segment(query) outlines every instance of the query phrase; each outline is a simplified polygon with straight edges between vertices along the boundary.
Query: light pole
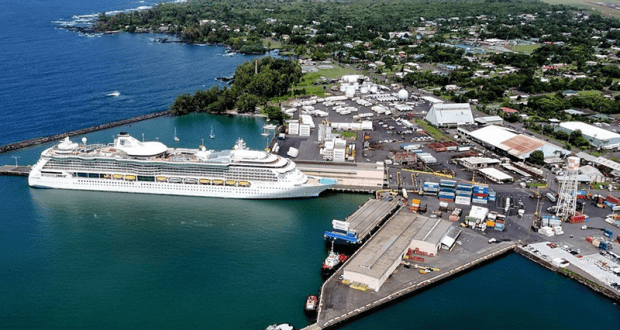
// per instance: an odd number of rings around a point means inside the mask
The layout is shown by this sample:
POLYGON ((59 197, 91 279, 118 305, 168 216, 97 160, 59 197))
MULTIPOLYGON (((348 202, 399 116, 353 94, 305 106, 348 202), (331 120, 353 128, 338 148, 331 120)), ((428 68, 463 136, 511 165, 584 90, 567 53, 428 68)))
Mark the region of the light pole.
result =
POLYGON ((21 157, 19 156, 10 156, 15 159, 15 166, 18 167, 17 159, 21 157))

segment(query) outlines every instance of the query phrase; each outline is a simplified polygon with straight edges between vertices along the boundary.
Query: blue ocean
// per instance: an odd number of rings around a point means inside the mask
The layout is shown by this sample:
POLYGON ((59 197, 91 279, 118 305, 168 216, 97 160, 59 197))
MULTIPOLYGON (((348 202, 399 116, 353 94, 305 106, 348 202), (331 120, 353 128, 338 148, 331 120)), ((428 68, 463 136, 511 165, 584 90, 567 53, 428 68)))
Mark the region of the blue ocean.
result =
MULTIPOLYGON (((263 329, 269 324, 287 322, 299 328, 313 322, 302 313, 305 296, 320 291, 320 264, 327 254, 322 232, 330 228, 332 219, 343 219, 371 196, 362 194, 327 193, 316 199, 257 201, 31 189, 24 177, 0 177, 0 329, 263 329)), ((215 77, 230 75, 237 65, 252 58, 244 56, 223 57, 224 47, 153 43, 154 34, 87 36, 58 28, 64 24, 76 24, 104 11, 109 12, 153 5, 149 2, 124 0, 1 1, 0 68, 0 145, 81 128, 166 109, 177 95, 213 86, 215 77)), ((620 311, 615 303, 568 279, 548 271, 514 253, 346 324, 341 329, 618 329, 620 311)), ((163 117, 85 135, 90 142, 108 143, 119 130, 177 147, 196 147, 203 142, 213 149, 230 148, 240 136, 254 149, 263 149, 268 141, 261 134, 265 119, 245 117, 234 118, 196 114, 182 117, 163 117), (207 138, 212 127, 217 138, 207 138), (180 141, 173 141, 175 127, 180 141)), ((0 164, 34 164, 47 144, 0 155, 0 164)))

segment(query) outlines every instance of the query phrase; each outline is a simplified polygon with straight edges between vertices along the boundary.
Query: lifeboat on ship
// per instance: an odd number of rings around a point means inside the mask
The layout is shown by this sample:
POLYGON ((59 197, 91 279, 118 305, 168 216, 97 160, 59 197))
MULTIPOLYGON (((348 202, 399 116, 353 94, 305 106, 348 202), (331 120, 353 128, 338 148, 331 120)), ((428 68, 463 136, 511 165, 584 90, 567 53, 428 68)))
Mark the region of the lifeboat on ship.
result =
POLYGON ((159 176, 157 177, 156 178, 157 182, 167 182, 167 180, 168 178, 164 176, 159 176))
POLYGON ((239 181, 239 186, 244 187, 250 187, 250 183, 247 181, 239 181))
POLYGON ((171 183, 182 183, 182 179, 178 177, 170 177, 169 179, 168 177, 168 182, 171 183))
POLYGON ((223 185, 224 182, 222 181, 224 180, 216 179, 214 181, 213 179, 213 184, 216 185, 223 185))
POLYGON ((131 181, 135 181, 136 179, 137 178, 133 175, 126 175, 125 178, 125 180, 131 181))
POLYGON ((225 182, 226 186, 234 186, 236 183, 236 181, 232 180, 226 180, 225 182))
POLYGON ((115 179, 123 179, 123 175, 121 174, 114 174, 113 177, 115 179))
POLYGON ((210 184, 210 180, 208 179, 203 179, 205 178, 199 180, 200 185, 201 184, 205 184, 206 185, 210 184))

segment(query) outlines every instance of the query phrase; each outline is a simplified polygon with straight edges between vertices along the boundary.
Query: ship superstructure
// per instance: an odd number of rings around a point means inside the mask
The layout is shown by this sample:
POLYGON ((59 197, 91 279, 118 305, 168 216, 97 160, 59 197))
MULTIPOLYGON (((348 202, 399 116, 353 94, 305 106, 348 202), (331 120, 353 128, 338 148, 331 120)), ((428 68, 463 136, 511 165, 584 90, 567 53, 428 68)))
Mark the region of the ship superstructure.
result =
POLYGON ((29 178, 30 187, 142 193, 232 198, 264 199, 310 197, 316 197, 323 191, 337 183, 333 180, 310 177, 301 172, 291 160, 265 151, 249 150, 240 138, 232 150, 215 151, 205 149, 169 148, 159 141, 142 142, 125 133, 120 133, 112 144, 86 144, 86 139, 80 144, 73 142, 67 137, 57 145, 43 151, 40 159, 32 168, 29 178))

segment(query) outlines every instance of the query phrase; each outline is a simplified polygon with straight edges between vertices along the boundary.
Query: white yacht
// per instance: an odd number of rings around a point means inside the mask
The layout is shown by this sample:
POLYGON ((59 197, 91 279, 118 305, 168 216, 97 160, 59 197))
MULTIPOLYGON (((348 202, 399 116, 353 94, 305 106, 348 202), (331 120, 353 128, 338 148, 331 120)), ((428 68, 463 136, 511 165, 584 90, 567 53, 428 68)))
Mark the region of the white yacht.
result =
POLYGON ((268 152, 249 150, 242 139, 238 140, 233 150, 218 151, 202 149, 170 148, 158 141, 142 142, 125 133, 120 133, 112 144, 86 144, 86 138, 82 139, 82 144, 74 143, 67 137, 57 145, 43 151, 40 160, 32 167, 29 177, 30 187, 141 193, 231 198, 264 199, 315 197, 338 182, 334 180, 307 176, 299 170, 291 160, 268 152))

